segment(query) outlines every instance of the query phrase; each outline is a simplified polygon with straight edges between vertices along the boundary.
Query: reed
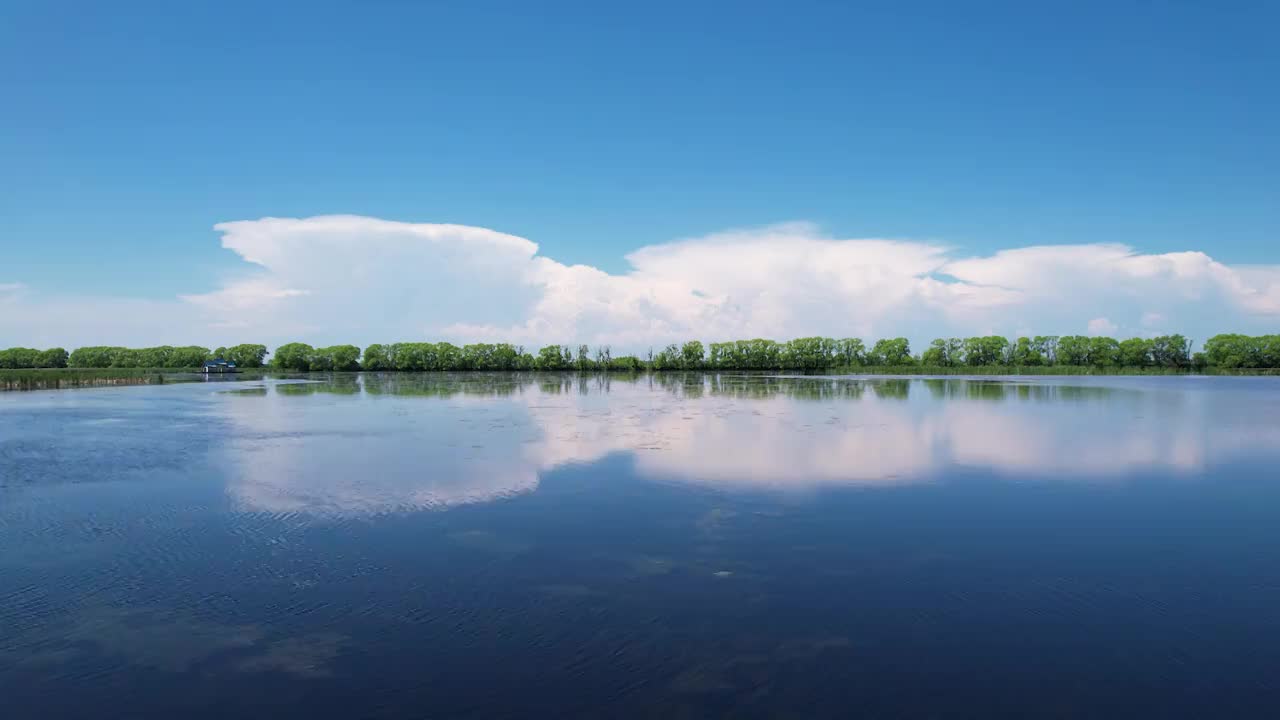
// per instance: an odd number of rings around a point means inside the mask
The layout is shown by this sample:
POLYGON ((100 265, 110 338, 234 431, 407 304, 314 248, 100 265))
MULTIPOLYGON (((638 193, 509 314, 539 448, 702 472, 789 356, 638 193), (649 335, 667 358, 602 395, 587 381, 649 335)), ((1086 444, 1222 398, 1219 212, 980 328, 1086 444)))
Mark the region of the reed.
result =
POLYGON ((25 369, 21 370, 0 370, 0 390, 38 390, 106 386, 160 384, 178 381, 180 377, 171 371, 167 373, 154 369, 25 369))

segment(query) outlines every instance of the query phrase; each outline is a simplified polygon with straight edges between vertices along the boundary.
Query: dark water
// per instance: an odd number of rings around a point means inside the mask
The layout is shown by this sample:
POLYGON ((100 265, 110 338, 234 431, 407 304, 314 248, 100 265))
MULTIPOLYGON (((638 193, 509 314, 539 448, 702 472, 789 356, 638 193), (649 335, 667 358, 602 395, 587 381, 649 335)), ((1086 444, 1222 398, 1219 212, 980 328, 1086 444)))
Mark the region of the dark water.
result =
POLYGON ((0 395, 0 714, 5 718, 359 718, 1276 717, 1280 708, 1280 380, 1234 378, 1079 378, 1012 381, 713 378, 701 376, 625 379, 475 376, 346 378, 317 384, 217 383, 0 395))

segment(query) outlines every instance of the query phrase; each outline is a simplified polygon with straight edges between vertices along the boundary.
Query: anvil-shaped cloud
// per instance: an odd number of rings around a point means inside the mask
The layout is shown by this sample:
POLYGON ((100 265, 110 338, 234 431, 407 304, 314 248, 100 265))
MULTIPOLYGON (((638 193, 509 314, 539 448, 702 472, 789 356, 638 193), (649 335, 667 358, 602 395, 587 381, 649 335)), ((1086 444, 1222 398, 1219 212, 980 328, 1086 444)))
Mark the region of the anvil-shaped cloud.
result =
POLYGON ((626 256, 632 269, 618 275, 541 256, 534 241, 470 226, 398 222, 358 216, 320 216, 300 219, 272 218, 218 224, 223 246, 238 254, 253 270, 217 290, 164 301, 117 298, 48 297, 14 283, 0 285, 0 301, 16 311, 0 315, 0 334, 28 344, 283 342, 287 341, 371 343, 429 339, 511 341, 533 346, 543 343, 606 343, 627 351, 683 339, 787 338, 808 335, 875 337, 903 335, 920 342, 936 335, 1113 332, 1123 335, 1181 331, 1200 339, 1213 332, 1261 330, 1280 316, 1280 266, 1228 266, 1199 251, 1144 255, 1118 243, 1014 248, 984 257, 965 257, 941 244, 904 240, 832 238, 805 222, 730 232, 642 248, 626 256))

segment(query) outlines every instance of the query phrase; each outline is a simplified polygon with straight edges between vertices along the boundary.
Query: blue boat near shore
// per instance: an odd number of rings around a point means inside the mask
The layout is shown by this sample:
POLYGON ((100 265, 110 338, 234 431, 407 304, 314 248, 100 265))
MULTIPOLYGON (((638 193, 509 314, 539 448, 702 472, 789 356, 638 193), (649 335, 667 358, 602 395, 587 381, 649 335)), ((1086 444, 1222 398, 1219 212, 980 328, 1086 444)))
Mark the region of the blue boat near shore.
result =
POLYGON ((235 363, 220 358, 204 362, 202 369, 203 374, 220 374, 235 373, 239 372, 235 363))

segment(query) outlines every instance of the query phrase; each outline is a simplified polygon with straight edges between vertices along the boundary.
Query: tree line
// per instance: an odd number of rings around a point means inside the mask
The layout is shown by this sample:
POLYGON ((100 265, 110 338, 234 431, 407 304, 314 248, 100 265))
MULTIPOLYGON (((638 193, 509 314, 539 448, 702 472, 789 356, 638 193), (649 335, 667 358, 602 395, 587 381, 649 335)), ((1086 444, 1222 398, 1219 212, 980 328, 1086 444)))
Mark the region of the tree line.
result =
POLYGON ((921 355, 920 364, 940 367, 1001 365, 1025 367, 1061 365, 1088 367, 1138 367, 1191 368, 1197 361, 1191 350, 1192 342, 1179 334, 1150 338, 1131 338, 1121 341, 1108 337, 1074 335, 1022 337, 1012 342, 1000 336, 936 339, 921 355))
POLYGON ((268 351, 264 344, 243 344, 230 347, 220 347, 213 350, 197 346, 161 346, 145 348, 130 348, 110 346, 91 346, 79 348, 69 353, 63 347, 40 350, 25 348, 12 348, 0 351, 0 369, 76 368, 95 369, 115 368, 180 369, 198 368, 208 360, 224 359, 246 368, 263 368, 268 351))
POLYGON ((363 349, 348 345, 317 349, 301 343, 291 343, 278 349, 271 362, 271 367, 296 371, 332 370, 403 371, 584 371, 630 372, 678 370, 817 370, 863 364, 900 365, 912 362, 907 339, 881 340, 869 351, 860 339, 832 340, 821 338, 804 338, 785 342, 759 339, 703 345, 699 340, 670 345, 655 353, 651 349, 644 358, 634 355, 614 356, 609 346, 567 345, 547 345, 532 354, 521 345, 477 343, 459 346, 447 342, 375 344, 363 349))
POLYGON ((43 350, 19 347, 0 350, 0 369, 60 368, 66 367, 68 362, 68 352, 62 348, 54 348, 43 350))
POLYGON ((258 343, 215 348, 162 346, 136 349, 103 346, 81 347, 70 353, 61 348, 46 349, 14 348, 0 351, 0 368, 135 368, 186 369, 199 367, 205 360, 226 359, 243 368, 269 367, 289 371, 594 371, 627 372, 686 370, 785 370, 808 371, 867 368, 1060 367, 1194 369, 1214 368, 1233 369, 1280 368, 1280 335, 1249 336, 1228 333, 1209 338, 1201 352, 1192 352, 1192 341, 1176 334, 1156 337, 1124 339, 1081 335, 1020 337, 1012 341, 1001 336, 935 339, 920 354, 913 354, 907 338, 882 338, 869 347, 859 338, 806 337, 783 342, 757 339, 704 344, 696 340, 648 351, 644 356, 613 354, 609 346, 547 345, 532 353, 520 345, 479 343, 460 346, 445 342, 374 344, 362 349, 350 344, 316 348, 301 342, 278 346, 267 364, 267 347, 258 343))

